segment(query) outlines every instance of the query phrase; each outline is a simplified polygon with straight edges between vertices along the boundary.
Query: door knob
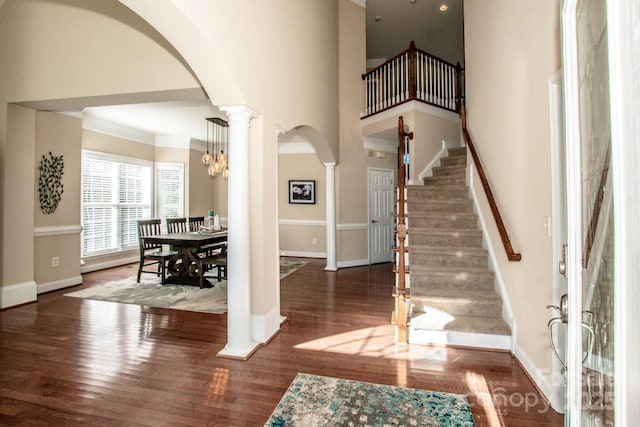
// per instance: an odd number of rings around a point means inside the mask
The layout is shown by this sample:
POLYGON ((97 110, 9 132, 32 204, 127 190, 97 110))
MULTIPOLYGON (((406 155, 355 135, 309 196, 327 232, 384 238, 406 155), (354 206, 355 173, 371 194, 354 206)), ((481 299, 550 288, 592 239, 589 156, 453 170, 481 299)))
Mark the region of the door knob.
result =
POLYGON ((379 221, 375 220, 373 220, 372 218, 371 223, 376 223, 379 221))

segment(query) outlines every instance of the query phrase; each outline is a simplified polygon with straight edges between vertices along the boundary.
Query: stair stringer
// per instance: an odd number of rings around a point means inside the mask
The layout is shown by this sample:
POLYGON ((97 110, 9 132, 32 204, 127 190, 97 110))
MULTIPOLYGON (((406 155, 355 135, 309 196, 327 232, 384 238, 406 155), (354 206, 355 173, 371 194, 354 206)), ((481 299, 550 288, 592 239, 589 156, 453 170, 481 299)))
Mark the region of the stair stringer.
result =
MULTIPOLYGON (((494 247, 491 243, 489 236, 488 224, 480 206, 480 197, 484 197, 487 204, 483 189, 476 186, 481 186, 477 172, 472 160, 467 163, 466 177, 467 183, 473 203, 474 211, 478 217, 479 224, 482 231, 484 249, 487 249, 489 257, 489 268, 495 273, 495 291, 501 297, 503 302, 502 309, 502 318, 512 330, 512 337, 515 337, 516 324, 512 308, 509 297, 494 247)), ((512 338, 512 346, 514 341, 512 338)))

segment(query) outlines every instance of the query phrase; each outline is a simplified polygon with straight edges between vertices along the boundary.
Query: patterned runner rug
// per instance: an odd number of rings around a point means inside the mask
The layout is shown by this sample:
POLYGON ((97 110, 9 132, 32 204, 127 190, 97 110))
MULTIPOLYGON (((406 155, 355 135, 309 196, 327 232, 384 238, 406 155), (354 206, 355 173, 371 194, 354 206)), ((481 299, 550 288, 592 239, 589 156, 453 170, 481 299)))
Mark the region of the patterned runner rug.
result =
POLYGON ((347 380, 299 373, 294 379, 265 426, 427 426, 450 426, 471 427, 475 426, 467 399, 464 395, 436 392, 347 380))

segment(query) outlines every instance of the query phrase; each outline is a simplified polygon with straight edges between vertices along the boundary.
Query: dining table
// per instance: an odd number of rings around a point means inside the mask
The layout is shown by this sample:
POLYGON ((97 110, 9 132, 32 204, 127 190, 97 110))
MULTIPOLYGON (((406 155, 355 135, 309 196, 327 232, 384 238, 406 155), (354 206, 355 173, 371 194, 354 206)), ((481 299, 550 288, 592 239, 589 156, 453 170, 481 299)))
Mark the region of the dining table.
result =
MULTIPOLYGON (((227 241, 227 230, 223 229, 219 231, 198 231, 160 234, 156 235, 143 237, 145 241, 157 244, 168 245, 176 254, 170 258, 167 267, 168 275, 164 283, 171 284, 200 285, 200 275, 205 274, 202 270, 202 265, 199 259, 201 254, 209 250, 214 250, 225 245, 227 241)), ((208 280, 204 279, 205 288, 214 286, 208 280)))

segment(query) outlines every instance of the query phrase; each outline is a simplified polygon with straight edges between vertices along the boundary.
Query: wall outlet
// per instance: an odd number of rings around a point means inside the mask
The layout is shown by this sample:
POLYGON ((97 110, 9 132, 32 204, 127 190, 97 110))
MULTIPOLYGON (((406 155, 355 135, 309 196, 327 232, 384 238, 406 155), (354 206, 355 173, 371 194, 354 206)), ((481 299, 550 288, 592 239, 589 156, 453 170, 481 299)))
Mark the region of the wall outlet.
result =
POLYGON ((51 266, 54 267, 59 267, 60 263, 60 260, 58 256, 56 256, 51 258, 51 266))
POLYGON ((317 245, 317 238, 313 238, 312 240, 312 244, 315 245, 317 245))

